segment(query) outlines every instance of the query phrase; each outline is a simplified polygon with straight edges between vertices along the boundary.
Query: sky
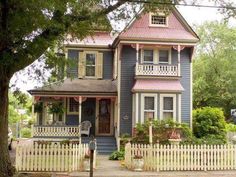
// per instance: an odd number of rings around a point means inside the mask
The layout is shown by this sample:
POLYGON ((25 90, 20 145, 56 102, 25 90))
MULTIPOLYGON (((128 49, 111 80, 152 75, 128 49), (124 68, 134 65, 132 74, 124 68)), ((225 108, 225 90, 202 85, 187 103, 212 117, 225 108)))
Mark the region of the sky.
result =
MULTIPOLYGON (((178 8, 180 12, 186 20, 190 25, 191 26, 196 25, 200 25, 207 21, 213 21, 217 20, 218 21, 222 20, 224 16, 217 11, 217 9, 213 8, 204 8, 184 6, 180 6, 176 8, 178 8)), ((11 84, 12 83, 16 83, 16 87, 20 88, 20 90, 24 92, 37 86, 41 86, 41 84, 39 84, 37 80, 30 79, 30 78, 27 73, 23 73, 19 75, 21 76, 19 77, 13 77, 11 84)), ((236 26, 236 19, 231 19, 230 22, 231 25, 236 26)))

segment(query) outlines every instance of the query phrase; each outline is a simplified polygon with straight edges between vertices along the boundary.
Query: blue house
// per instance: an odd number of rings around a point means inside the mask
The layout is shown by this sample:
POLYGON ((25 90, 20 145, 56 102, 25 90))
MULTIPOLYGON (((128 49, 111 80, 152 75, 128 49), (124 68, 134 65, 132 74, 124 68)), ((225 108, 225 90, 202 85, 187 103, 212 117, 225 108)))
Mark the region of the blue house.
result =
MULTIPOLYGON (((173 8, 171 12, 167 15, 161 12, 155 13, 141 13, 140 18, 134 19, 117 37, 112 37, 109 32, 100 31, 82 40, 68 38, 64 44, 66 57, 77 64, 65 69, 68 77, 63 81, 29 91, 35 97, 35 103, 42 105, 42 109, 35 108, 37 120, 34 129, 34 138, 73 138, 77 137, 78 127, 82 122, 87 121, 91 122, 90 134, 95 135, 101 143, 104 141, 111 146, 119 145, 119 136, 127 133, 131 135, 136 123, 142 123, 148 119, 165 119, 172 118, 174 121, 188 123, 191 127, 192 121, 192 57, 195 45, 200 40, 196 34, 183 18, 176 8, 173 8), (51 110, 54 105, 60 105, 63 109, 62 113, 51 110)), ((108 151, 113 149, 108 147, 108 151)))

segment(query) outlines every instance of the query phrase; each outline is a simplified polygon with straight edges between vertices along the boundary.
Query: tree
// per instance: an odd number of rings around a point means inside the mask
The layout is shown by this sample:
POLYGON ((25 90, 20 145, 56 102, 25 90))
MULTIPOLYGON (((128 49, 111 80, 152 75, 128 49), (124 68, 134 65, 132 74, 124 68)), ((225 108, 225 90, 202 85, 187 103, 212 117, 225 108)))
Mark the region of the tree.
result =
MULTIPOLYGON (((0 3, 0 84, 0 145, 1 152, 0 161, 0 176, 13 176, 13 170, 11 165, 7 147, 8 105, 8 92, 10 80, 15 73, 23 69, 31 64, 40 57, 50 48, 52 49, 58 41, 62 41, 67 34, 69 34, 80 39, 92 34, 95 30, 108 29, 110 26, 106 15, 108 14, 115 20, 123 18, 124 19, 128 19, 139 10, 141 6, 145 8, 145 10, 154 10, 159 0, 151 0, 147 3, 140 5, 137 0, 135 3, 130 0, 59 0, 36 1, 34 0, 2 0, 0 3)), ((160 1, 170 3, 172 0, 162 0, 160 1)), ((167 5, 158 5, 159 9, 167 5)))
POLYGON ((223 108, 226 117, 230 117, 230 109, 235 108, 236 106, 236 52, 235 48, 236 44, 236 28, 230 26, 225 22, 209 22, 204 24, 197 29, 199 35, 201 39, 201 41, 197 48, 197 52, 196 57, 193 64, 193 98, 194 108, 197 108, 206 106, 219 107, 223 108))

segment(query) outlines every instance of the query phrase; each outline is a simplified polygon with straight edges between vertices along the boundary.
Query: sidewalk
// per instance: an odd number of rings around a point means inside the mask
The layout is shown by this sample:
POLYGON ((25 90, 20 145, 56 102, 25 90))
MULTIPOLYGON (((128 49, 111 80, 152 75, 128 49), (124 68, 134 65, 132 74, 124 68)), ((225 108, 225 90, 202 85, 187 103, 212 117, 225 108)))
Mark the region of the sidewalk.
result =
MULTIPOLYGON (((236 177, 236 171, 209 171, 205 172, 199 171, 195 171, 175 172, 177 171, 169 172, 138 172, 130 171, 125 168, 121 166, 119 161, 112 161, 108 160, 108 156, 97 156, 97 168, 94 172, 94 177, 138 177, 136 176, 143 177, 193 177, 236 177)), ((68 174, 68 177, 87 177, 89 176, 89 172, 75 172, 68 174)), ((65 177, 65 175, 59 175, 56 177, 65 177)))

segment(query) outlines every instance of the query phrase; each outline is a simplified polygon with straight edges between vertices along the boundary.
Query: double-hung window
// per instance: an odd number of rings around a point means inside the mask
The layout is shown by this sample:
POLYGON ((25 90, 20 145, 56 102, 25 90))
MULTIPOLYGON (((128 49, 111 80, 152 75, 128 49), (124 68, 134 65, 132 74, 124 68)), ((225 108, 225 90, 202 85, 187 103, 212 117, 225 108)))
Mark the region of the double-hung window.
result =
POLYGON ((161 105, 160 103, 161 109, 160 109, 161 111, 161 119, 171 119, 175 120, 176 118, 176 95, 174 94, 161 94, 160 99, 161 97, 161 105))
POLYGON ((85 76, 90 77, 95 77, 96 71, 96 54, 94 53, 86 53, 86 59, 85 64, 86 62, 85 69, 85 76))
POLYGON ((157 95, 155 94, 142 94, 142 122, 152 119, 158 118, 157 117, 157 95))
POLYGON ((160 49, 158 50, 159 52, 159 63, 162 64, 168 64, 169 62, 169 52, 171 52, 167 49, 160 49))
POLYGON ((148 64, 153 64, 154 62, 154 50, 148 49, 144 49, 143 52, 143 63, 148 64))

